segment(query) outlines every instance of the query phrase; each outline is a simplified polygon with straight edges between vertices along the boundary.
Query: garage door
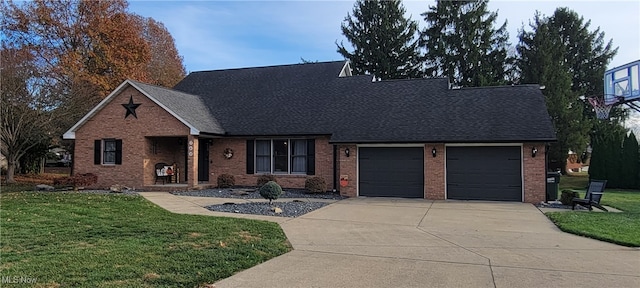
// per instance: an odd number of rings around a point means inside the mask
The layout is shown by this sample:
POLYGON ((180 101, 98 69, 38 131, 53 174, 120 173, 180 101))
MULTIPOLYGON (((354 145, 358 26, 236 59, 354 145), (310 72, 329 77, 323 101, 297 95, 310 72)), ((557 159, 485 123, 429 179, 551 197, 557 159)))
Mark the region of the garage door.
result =
POLYGON ((424 198, 424 147, 360 147, 358 156, 359 164, 359 196, 424 198))
POLYGON ((446 147, 446 167, 447 199, 472 200, 522 201, 521 160, 521 147, 446 147))

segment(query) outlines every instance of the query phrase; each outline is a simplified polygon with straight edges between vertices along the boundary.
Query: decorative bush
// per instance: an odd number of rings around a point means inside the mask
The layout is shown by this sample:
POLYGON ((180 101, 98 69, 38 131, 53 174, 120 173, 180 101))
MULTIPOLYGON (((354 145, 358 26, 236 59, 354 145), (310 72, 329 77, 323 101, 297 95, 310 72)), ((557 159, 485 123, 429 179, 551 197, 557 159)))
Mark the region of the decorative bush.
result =
POLYGON ((70 185, 74 187, 74 190, 78 190, 79 187, 89 186, 93 184, 97 183, 97 175, 90 173, 83 174, 77 174, 72 176, 59 178, 54 180, 54 185, 70 185))
POLYGON ((569 190, 563 190, 561 193, 560 202, 564 205, 571 205, 572 199, 575 198, 579 198, 579 193, 575 191, 569 190))
POLYGON ((259 178, 257 180, 257 186, 261 187, 265 185, 267 183, 271 181, 276 182, 277 184, 277 180, 275 176, 271 174, 266 174, 259 176, 259 178))
POLYGON ((264 198, 269 200, 269 204, 271 204, 273 200, 276 200, 282 193, 282 189, 280 185, 273 181, 269 181, 260 188, 259 191, 260 195, 264 198))
POLYGON ((322 193, 326 192, 327 188, 326 182, 325 182, 324 178, 316 176, 316 177, 307 178, 305 182, 305 188, 308 192, 313 193, 322 193))
POLYGON ((219 188, 227 188, 231 187, 235 185, 235 178, 233 175, 227 174, 222 174, 218 176, 217 180, 217 184, 219 188))

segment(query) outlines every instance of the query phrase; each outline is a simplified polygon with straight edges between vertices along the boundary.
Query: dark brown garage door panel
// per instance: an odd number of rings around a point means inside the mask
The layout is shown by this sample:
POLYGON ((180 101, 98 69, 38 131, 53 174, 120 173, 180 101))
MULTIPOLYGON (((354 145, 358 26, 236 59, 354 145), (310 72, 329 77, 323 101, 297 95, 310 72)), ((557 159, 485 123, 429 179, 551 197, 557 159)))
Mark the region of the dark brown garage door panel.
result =
POLYGON ((471 200, 522 201, 521 151, 520 146, 508 146, 506 147, 447 147, 447 161, 446 165, 447 173, 447 199, 471 200))
POLYGON ((424 147, 360 147, 358 155, 359 183, 359 196, 386 197, 401 197, 424 198, 424 147))

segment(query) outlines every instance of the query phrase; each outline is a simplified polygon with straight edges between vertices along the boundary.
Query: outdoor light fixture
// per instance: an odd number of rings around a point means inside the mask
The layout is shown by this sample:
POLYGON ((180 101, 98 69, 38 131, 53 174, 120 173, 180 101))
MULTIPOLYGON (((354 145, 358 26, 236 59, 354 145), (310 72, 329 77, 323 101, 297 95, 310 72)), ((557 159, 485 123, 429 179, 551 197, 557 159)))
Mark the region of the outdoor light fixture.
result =
POLYGON ((532 157, 536 157, 536 155, 538 151, 539 150, 535 147, 533 147, 531 153, 532 151, 532 157))
POLYGON ((437 152, 437 151, 435 147, 433 147, 431 153, 432 151, 432 155, 435 159, 437 152))
POLYGON ((348 147, 347 149, 346 147, 345 152, 346 157, 349 157, 350 155, 350 151, 348 147))

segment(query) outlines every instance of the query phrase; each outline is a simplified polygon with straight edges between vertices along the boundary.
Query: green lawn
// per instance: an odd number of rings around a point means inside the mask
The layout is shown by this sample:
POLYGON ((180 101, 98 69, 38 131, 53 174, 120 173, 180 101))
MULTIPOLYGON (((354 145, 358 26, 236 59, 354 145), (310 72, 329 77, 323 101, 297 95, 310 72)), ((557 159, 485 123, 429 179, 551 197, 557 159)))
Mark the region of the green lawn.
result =
POLYGON ((636 247, 640 247, 640 191, 623 191, 606 189, 602 199, 601 204, 616 208, 625 211, 621 213, 606 213, 579 211, 575 212, 549 212, 545 214, 563 231, 579 235, 627 246, 636 247))
POLYGON ((577 173, 573 175, 562 175, 560 179, 559 188, 559 194, 562 190, 569 189, 585 191, 589 181, 588 174, 579 174, 577 173))
POLYGON ((283 232, 277 224, 263 221, 203 216, 172 214, 138 196, 81 194, 77 193, 25 193, 5 193, 1 194, 0 219, 0 275, 35 278, 40 286, 83 287, 137 287, 180 286, 195 287, 213 282, 287 252, 291 249, 283 232))

